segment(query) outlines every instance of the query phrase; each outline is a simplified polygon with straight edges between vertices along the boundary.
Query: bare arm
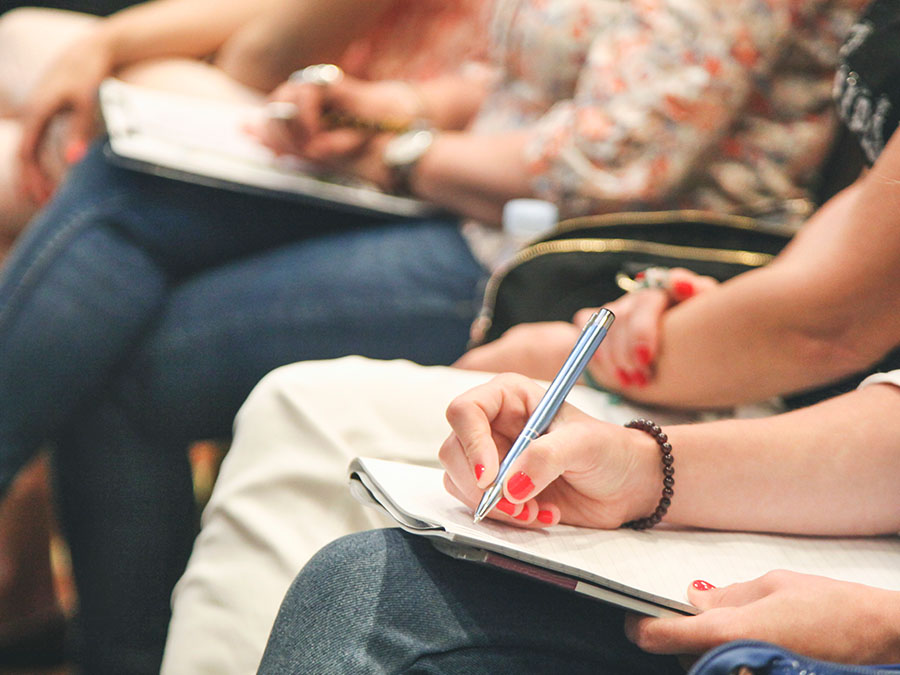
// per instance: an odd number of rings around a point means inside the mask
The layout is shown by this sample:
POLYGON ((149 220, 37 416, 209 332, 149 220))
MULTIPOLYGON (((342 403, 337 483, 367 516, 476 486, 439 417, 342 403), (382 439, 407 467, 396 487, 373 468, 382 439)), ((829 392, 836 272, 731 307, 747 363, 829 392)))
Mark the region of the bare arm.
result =
POLYGON ((337 61, 351 41, 361 35, 394 4, 394 0, 270 0, 271 10, 257 15, 227 40, 217 55, 215 62, 221 69, 238 81, 267 91, 273 89, 295 70, 311 63, 337 61))
MULTIPOLYGON (((665 313, 654 379, 648 386, 628 388, 628 396, 638 401, 686 407, 714 407, 727 406, 814 387, 872 365, 896 345, 900 334, 900 247, 900 136, 895 135, 875 167, 860 183, 834 199, 814 217, 792 245, 768 267, 742 275, 665 313)), ((604 382, 618 387, 614 374, 600 370, 604 382)))
POLYGON ((205 57, 215 52, 241 26, 278 6, 283 0, 261 0, 251 3, 240 0, 156 0, 125 9, 100 22, 90 41, 103 44, 109 52, 113 68, 141 60, 168 56, 205 57))
MULTIPOLYGON (((773 417, 664 427, 674 455, 674 494, 664 522, 717 529, 836 535, 865 535, 895 533, 900 529, 900 492, 894 488, 900 471, 900 387, 877 383, 808 408, 773 417)), ((618 527, 624 522, 652 514, 660 498, 662 478, 659 446, 647 433, 598 420, 569 405, 564 405, 547 431, 515 461, 509 473, 518 483, 506 483, 504 493, 514 508, 489 515, 525 526, 545 526, 560 522, 602 529, 618 527)), ((543 394, 543 389, 523 376, 504 374, 459 396, 448 406, 447 417, 453 431, 440 450, 440 459, 447 472, 445 484, 452 494, 474 507, 496 476, 498 464, 543 394)))
POLYGON ((900 389, 890 384, 875 384, 808 408, 773 417, 753 420, 728 420, 719 422, 666 428, 676 455, 676 495, 666 521, 720 529, 776 531, 815 534, 866 535, 900 532, 900 491, 894 489, 900 470, 900 425, 893 423, 900 413, 900 389))

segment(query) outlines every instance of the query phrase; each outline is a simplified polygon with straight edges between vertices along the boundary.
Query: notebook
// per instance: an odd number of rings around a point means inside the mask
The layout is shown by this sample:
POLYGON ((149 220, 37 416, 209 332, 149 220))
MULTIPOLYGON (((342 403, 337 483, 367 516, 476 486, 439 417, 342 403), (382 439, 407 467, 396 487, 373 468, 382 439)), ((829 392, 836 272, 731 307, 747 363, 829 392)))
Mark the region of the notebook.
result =
POLYGON ((803 537, 680 529, 662 524, 647 532, 624 529, 604 531, 560 525, 541 530, 527 530, 487 519, 476 525, 472 521, 472 511, 447 493, 442 484, 442 470, 370 458, 356 458, 349 467, 351 491, 362 502, 382 508, 406 531, 430 538, 439 550, 454 556, 523 574, 651 616, 691 615, 699 611, 688 602, 687 589, 692 581, 700 578, 719 587, 752 579, 776 568, 820 575, 900 591, 900 537, 845 538, 803 537))
POLYGON ((361 182, 317 175, 313 166, 296 158, 278 157, 241 130, 245 124, 261 115, 261 106, 225 102, 156 90, 109 78, 102 83, 99 91, 100 105, 109 138, 105 151, 112 161, 123 166, 171 178, 227 189, 280 195, 357 212, 412 217, 428 216, 440 212, 434 205, 416 199, 384 193, 373 186, 361 182))

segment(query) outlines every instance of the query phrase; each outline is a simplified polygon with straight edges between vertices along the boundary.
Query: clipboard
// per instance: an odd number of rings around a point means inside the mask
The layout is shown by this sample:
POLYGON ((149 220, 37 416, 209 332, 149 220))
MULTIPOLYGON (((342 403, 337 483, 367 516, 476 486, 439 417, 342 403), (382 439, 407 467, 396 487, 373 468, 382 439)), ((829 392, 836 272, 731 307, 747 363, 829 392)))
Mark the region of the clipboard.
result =
POLYGON ((416 199, 386 193, 367 183, 317 174, 314 166, 295 158, 278 157, 244 133, 241 126, 261 115, 261 106, 225 102, 161 91, 107 78, 99 88, 100 106, 108 135, 105 152, 110 161, 123 167, 177 180, 224 189, 298 200, 363 214, 417 218, 439 215, 444 212, 433 204, 416 199))

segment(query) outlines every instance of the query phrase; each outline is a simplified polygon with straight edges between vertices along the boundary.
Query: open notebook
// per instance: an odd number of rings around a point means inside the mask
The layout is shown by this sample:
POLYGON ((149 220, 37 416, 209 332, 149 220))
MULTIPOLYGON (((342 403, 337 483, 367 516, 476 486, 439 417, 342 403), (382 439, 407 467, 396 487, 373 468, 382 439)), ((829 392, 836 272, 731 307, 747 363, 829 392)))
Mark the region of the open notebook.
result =
POLYGON ((314 175, 313 167, 294 158, 278 157, 241 131, 244 124, 262 114, 261 106, 231 103, 166 92, 130 84, 111 78, 104 81, 100 88, 100 104, 109 137, 108 154, 112 161, 124 166, 176 179, 228 189, 272 193, 358 212, 416 217, 438 213, 437 207, 419 200, 385 193, 372 186, 360 182, 344 181, 314 175))
POLYGON ((688 530, 662 526, 641 532, 626 529, 602 531, 560 525, 544 530, 527 530, 488 520, 474 525, 471 511, 448 494, 442 486, 442 470, 368 458, 356 458, 349 467, 351 490, 358 500, 381 506, 407 531, 428 537, 445 553, 529 575, 652 616, 695 614, 697 610, 687 602, 687 588, 694 579, 703 579, 719 587, 755 578, 773 569, 785 569, 867 584, 892 590, 900 590, 900 537, 868 538, 820 538, 688 530))

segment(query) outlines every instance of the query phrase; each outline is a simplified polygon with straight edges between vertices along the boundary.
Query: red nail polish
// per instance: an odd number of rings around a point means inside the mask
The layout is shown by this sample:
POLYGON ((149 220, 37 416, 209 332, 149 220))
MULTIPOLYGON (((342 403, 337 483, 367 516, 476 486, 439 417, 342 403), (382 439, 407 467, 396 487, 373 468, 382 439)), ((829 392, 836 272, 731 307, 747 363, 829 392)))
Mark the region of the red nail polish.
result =
POLYGON ((694 294, 695 290, 693 285, 690 281, 675 281, 672 286, 672 289, 676 296, 683 298, 689 298, 694 294))
POLYGON ((507 483, 507 489, 510 495, 516 499, 523 499, 534 489, 534 484, 528 475, 520 471, 510 477, 507 483))
POLYGON ((497 509, 504 513, 508 515, 512 515, 515 510, 515 505, 508 501, 505 497, 501 497, 496 506, 497 509))
POLYGON ((697 590, 703 591, 715 589, 716 587, 708 582, 701 580, 695 580, 692 584, 693 588, 697 590))
POLYGON ((529 509, 526 505, 523 509, 515 518, 526 522, 529 518, 530 512, 529 514, 529 509))
POLYGON ((545 524, 549 524, 552 523, 553 517, 553 513, 548 510, 540 510, 537 516, 537 520, 545 524))
POLYGON ((632 380, 637 386, 642 387, 647 385, 648 381, 647 377, 643 373, 639 371, 635 371, 631 376, 632 380))
POLYGON ((65 148, 64 157, 65 161, 69 164, 74 164, 81 160, 87 152, 87 144, 82 141, 73 141, 65 148))
POLYGON ((476 464, 474 467, 474 472, 476 479, 476 481, 480 479, 483 474, 485 470, 485 466, 482 464, 476 464))
POLYGON ((651 364, 652 359, 652 355, 649 346, 645 344, 639 344, 635 349, 635 355, 638 361, 642 365, 646 366, 651 364))
POLYGON ((626 387, 631 384, 631 379, 625 371, 621 369, 617 369, 616 374, 621 386, 626 387))
POLYGON ((637 273, 633 278, 637 281, 641 281, 646 276, 645 272, 642 271, 637 273))

